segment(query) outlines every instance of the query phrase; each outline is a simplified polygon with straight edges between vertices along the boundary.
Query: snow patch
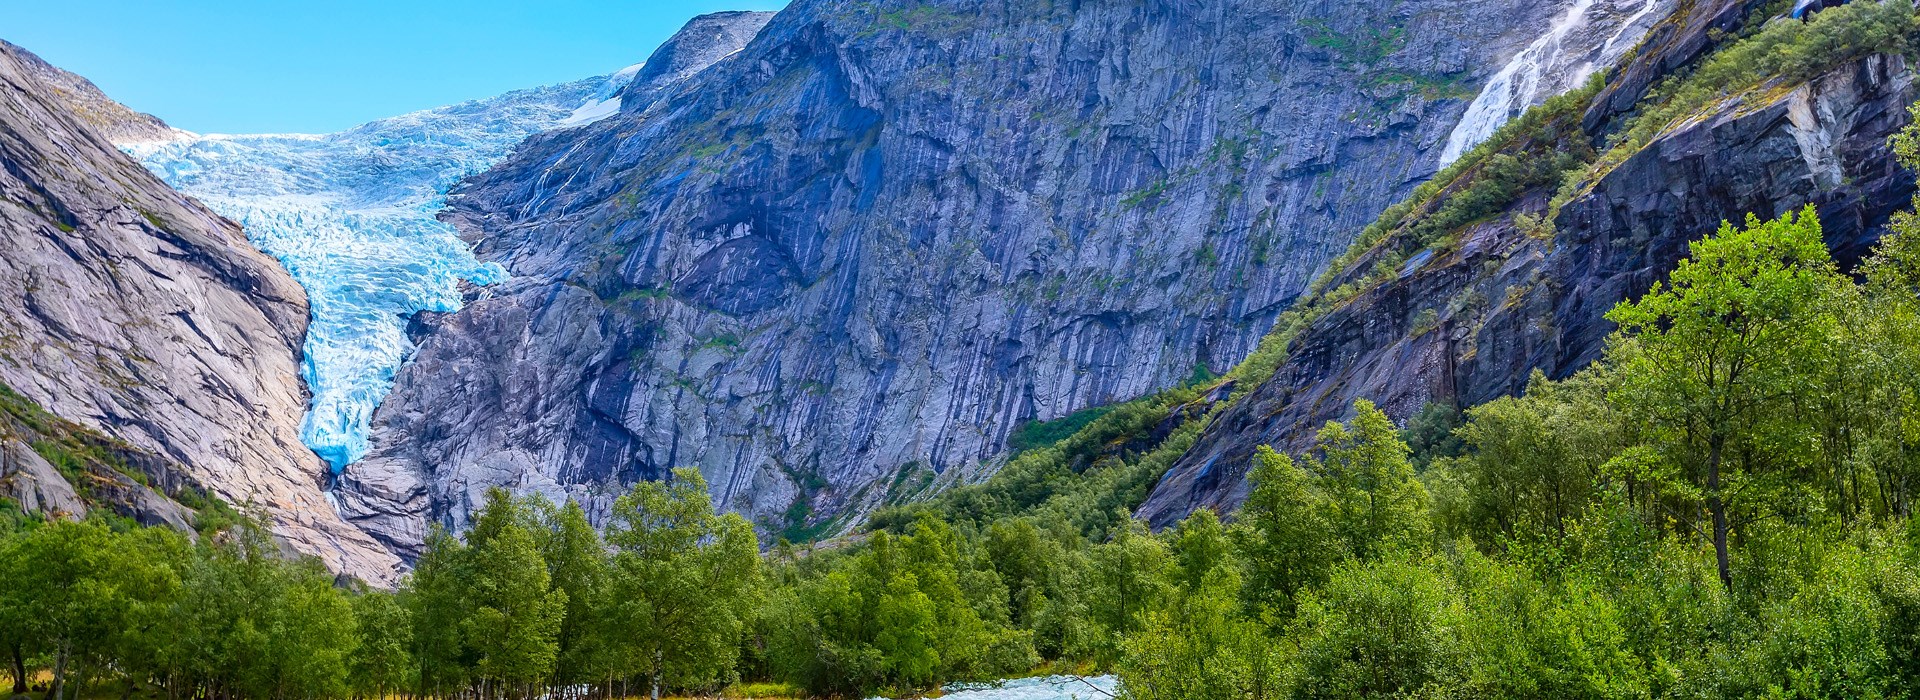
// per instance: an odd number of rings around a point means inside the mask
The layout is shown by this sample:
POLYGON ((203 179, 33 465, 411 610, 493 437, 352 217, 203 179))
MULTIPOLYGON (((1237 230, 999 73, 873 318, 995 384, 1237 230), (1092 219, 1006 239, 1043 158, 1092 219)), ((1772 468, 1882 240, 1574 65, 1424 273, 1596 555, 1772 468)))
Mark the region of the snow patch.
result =
POLYGON ((588 101, 575 110, 570 116, 560 122, 558 128, 571 128, 595 122, 610 116, 618 112, 622 103, 622 90, 631 83, 645 64, 641 63, 627 67, 610 76, 588 101))

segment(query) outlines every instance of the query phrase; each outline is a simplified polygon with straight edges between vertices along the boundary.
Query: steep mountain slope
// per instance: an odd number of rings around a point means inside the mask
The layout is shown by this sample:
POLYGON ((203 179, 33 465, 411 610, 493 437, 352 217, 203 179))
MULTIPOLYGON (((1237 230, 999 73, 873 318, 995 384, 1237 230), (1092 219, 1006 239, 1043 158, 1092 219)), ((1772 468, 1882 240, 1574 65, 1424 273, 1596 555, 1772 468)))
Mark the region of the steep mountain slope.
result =
MULTIPOLYGON (((1325 285, 1359 291, 1324 306, 1322 312, 1293 332, 1286 363, 1217 418, 1157 486, 1139 513, 1158 526, 1174 522, 1198 506, 1233 509, 1246 497, 1248 461, 1258 445, 1304 450, 1323 421, 1343 417, 1355 398, 1370 398, 1397 419, 1406 419, 1430 402, 1468 407, 1522 390, 1532 369, 1562 378, 1597 359, 1613 326, 1602 317, 1612 306, 1664 278, 1685 254, 1687 243, 1750 213, 1767 219, 1814 203, 1831 246, 1844 264, 1860 260, 1891 213, 1909 201, 1914 179, 1894 162, 1885 140, 1908 123, 1907 106, 1920 96, 1905 57, 1881 54, 1846 60, 1856 46, 1839 41, 1809 50, 1830 66, 1809 79, 1756 73, 1754 79, 1655 129, 1645 144, 1604 153, 1556 197, 1559 179, 1515 193, 1503 207, 1426 246, 1395 234, 1364 252, 1325 285)), ((1675 90, 1642 99, 1663 76, 1700 76, 1701 56, 1743 27, 1752 32, 1767 17, 1756 14, 1760 1, 1719 0, 1692 4, 1655 31, 1634 61, 1579 109, 1563 113, 1535 134, 1518 134, 1498 152, 1535 159, 1584 149, 1629 129, 1638 113, 1662 115, 1675 90)), ((1393 229, 1406 233, 1490 170, 1467 167, 1393 229)))
MULTIPOLYGON (((677 88, 592 127, 538 137, 452 198, 451 220, 514 277, 457 315, 427 318, 420 351, 375 419, 372 453, 345 471, 343 489, 395 504, 392 518, 461 523, 483 487, 502 484, 600 503, 624 482, 662 476, 670 466, 699 466, 726 507, 750 513, 770 529, 822 527, 940 480, 965 480, 992 466, 1016 424, 1145 394, 1236 363, 1356 230, 1430 174, 1475 88, 1534 42, 1539 27, 1568 22, 1580 28, 1527 66, 1578 64, 1621 50, 1665 10, 1658 2, 1410 1, 1329 4, 1274 0, 1119 3, 797 0, 747 47, 677 88)), ((1526 68, 1549 86, 1569 76, 1526 68)))
MULTIPOLYGON (((308 310, 304 294, 279 265, 247 244, 238 227, 167 187, 121 153, 65 100, 71 92, 41 80, 45 64, 9 44, 0 49, 0 287, 13 291, 0 297, 0 382, 51 414, 111 440, 95 447, 128 450, 164 464, 142 472, 173 474, 205 486, 230 503, 255 503, 274 519, 274 531, 296 549, 322 557, 333 569, 378 581, 391 577, 398 561, 371 539, 339 518, 323 493, 325 466, 298 441, 297 423, 305 397, 296 370, 308 310)), ((46 433, 29 422, 2 430, 9 464, 32 462, 19 443, 69 437, 70 429, 46 433)))
POLYGON ((169 140, 192 135, 188 132, 171 127, 153 115, 137 112, 111 99, 89 80, 47 63, 31 52, 0 39, 0 50, 15 56, 22 72, 38 82, 48 95, 66 106, 73 116, 113 143, 137 143, 169 140))

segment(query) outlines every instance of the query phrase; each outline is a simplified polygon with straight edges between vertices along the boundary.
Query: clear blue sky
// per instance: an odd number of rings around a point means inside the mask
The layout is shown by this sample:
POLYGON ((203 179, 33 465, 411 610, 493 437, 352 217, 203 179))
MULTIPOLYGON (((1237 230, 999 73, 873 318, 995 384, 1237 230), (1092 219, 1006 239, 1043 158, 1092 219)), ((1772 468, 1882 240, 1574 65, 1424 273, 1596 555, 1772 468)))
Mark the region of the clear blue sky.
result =
POLYGON ((787 0, 253 0, 0 0, 0 38, 28 48, 52 63, 90 78, 113 98, 185 129, 205 133, 330 132, 378 118, 534 86, 607 73, 642 60, 692 16, 718 10, 778 10, 787 0))

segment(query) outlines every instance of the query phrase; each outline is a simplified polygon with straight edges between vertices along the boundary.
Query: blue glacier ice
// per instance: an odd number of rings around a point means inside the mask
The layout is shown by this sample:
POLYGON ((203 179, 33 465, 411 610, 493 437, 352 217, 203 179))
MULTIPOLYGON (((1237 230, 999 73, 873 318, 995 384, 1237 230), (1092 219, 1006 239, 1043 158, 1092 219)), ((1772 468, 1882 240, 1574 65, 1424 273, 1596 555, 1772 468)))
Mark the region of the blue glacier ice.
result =
POLYGON ((498 264, 480 262, 452 227, 435 219, 448 191, 459 179, 490 167, 535 132, 587 123, 617 111, 617 92, 637 71, 637 66, 610 76, 526 90, 375 121, 334 134, 195 135, 175 141, 124 145, 126 150, 165 181, 241 224, 254 245, 279 259, 308 294, 312 310, 302 373, 313 398, 302 428, 303 441, 337 471, 367 453, 370 418, 414 348, 405 331, 408 318, 420 311, 452 312, 462 307, 462 281, 483 287, 505 281, 508 272, 498 264))

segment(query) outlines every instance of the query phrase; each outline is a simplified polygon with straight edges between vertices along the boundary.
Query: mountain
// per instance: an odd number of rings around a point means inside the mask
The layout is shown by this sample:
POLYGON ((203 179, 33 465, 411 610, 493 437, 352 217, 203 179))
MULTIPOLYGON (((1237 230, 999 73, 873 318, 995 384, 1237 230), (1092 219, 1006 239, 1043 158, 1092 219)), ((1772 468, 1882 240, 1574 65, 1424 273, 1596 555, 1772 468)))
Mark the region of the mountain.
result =
POLYGON ((391 580, 399 560, 339 517, 324 492, 326 467, 297 437, 305 395, 297 371, 308 311, 307 296, 281 266, 248 244, 239 227, 171 189, 113 147, 108 134, 157 135, 158 123, 107 105, 89 83, 53 69, 16 46, 0 47, 0 230, 0 285, 13 292, 0 296, 0 403, 0 471, 19 496, 31 490, 42 509, 77 515, 75 499, 107 489, 127 492, 116 500, 142 519, 186 525, 186 511, 165 505, 148 484, 177 495, 185 488, 203 489, 232 504, 256 506, 272 519, 274 533, 297 550, 321 557, 332 569, 376 581, 391 580), (81 481, 77 491, 62 488, 54 474, 81 481))
POLYGON ((1852 44, 1815 47, 1812 75, 1754 75, 1668 123, 1661 109, 1698 74, 1724 74, 1698 67, 1715 47, 1764 25, 1760 1, 1718 0, 1693 4, 1657 28, 1636 57, 1585 103, 1543 130, 1565 129, 1564 143, 1543 151, 1542 136, 1519 134, 1478 159, 1481 165, 1501 156, 1536 159, 1600 148, 1607 151, 1567 186, 1558 178, 1513 189, 1502 204, 1431 245, 1407 238, 1423 221, 1438 219, 1448 200, 1491 178, 1483 165, 1462 168, 1388 228, 1397 232, 1364 249, 1322 287, 1358 289, 1348 297, 1306 300, 1313 314, 1291 333, 1284 364, 1218 416, 1158 484, 1138 514, 1159 526, 1176 522, 1198 506, 1230 511, 1246 498, 1248 465, 1257 446, 1302 451, 1324 421, 1346 418, 1354 398, 1371 398, 1396 420, 1406 421, 1430 403, 1462 409, 1523 390, 1533 369, 1560 379, 1598 360, 1614 325, 1603 317, 1616 303, 1638 295, 1666 276, 1686 254, 1688 244, 1729 221, 1774 217, 1815 204, 1829 246, 1845 266, 1859 261, 1914 192, 1913 177, 1896 163, 1886 139, 1909 123, 1907 106, 1919 98, 1912 69, 1899 54, 1871 54, 1852 44), (1650 134, 1643 144, 1632 141, 1636 118, 1651 113, 1650 134), (1669 75, 1679 81, 1677 89, 1651 90, 1669 75))
POLYGON ((21 73, 32 78, 47 95, 63 104, 73 116, 113 143, 135 143, 170 140, 193 135, 172 127, 153 115, 137 112, 111 99, 89 80, 47 63, 31 52, 0 39, 0 50, 13 56, 21 73))
POLYGON ((495 484, 575 498, 601 513, 624 484, 694 465, 705 473, 719 503, 793 537, 842 529, 867 510, 991 472, 1017 426, 1124 400, 1222 371, 1238 362, 1364 225, 1434 172, 1471 104, 1479 121, 1497 123, 1621 55, 1671 7, 1657 0, 1307 3, 1296 0, 1205 0, 1129 3, 796 0, 742 49, 651 99, 633 99, 646 78, 636 79, 620 114, 586 127, 540 135, 454 193, 446 219, 512 277, 457 313, 421 315, 419 350, 374 418, 370 454, 342 472, 343 499, 374 502, 398 524, 369 526, 380 532, 417 533, 426 520, 460 526, 484 489, 495 484), (1489 80, 1509 87, 1481 101, 1489 80))

